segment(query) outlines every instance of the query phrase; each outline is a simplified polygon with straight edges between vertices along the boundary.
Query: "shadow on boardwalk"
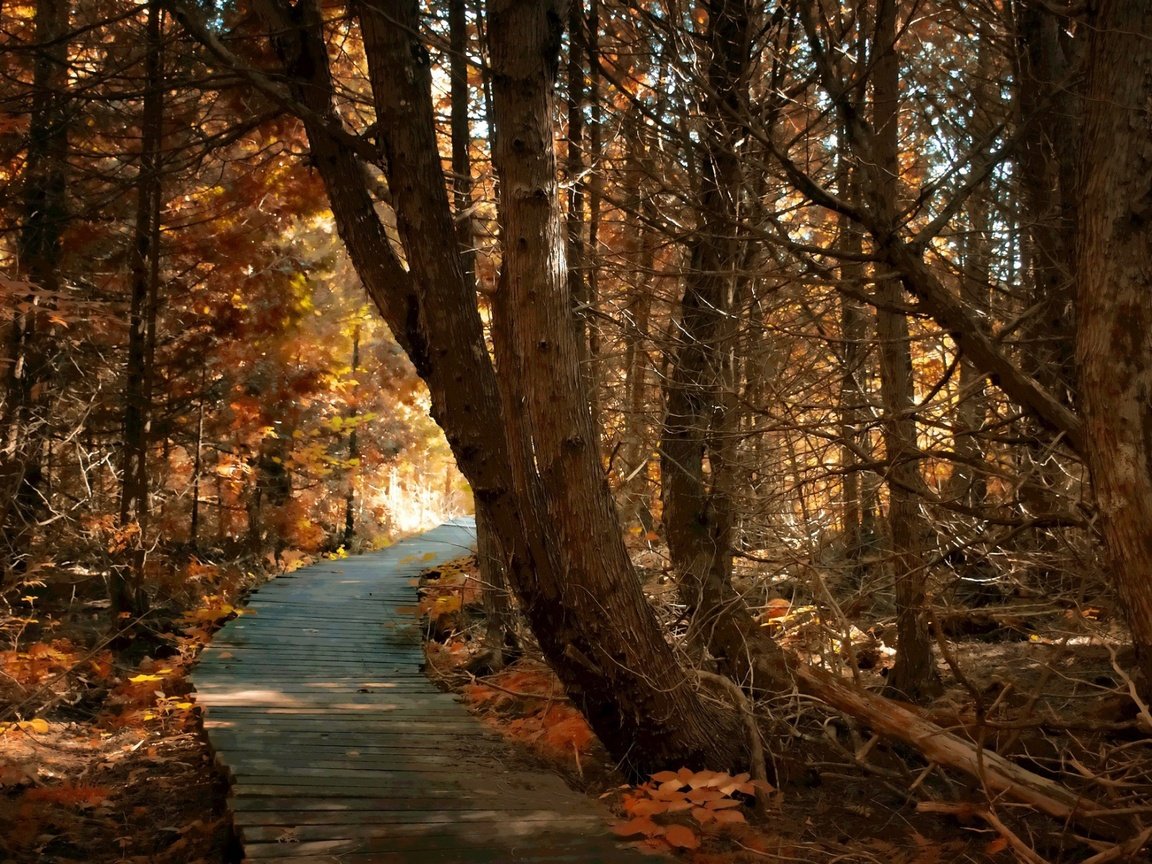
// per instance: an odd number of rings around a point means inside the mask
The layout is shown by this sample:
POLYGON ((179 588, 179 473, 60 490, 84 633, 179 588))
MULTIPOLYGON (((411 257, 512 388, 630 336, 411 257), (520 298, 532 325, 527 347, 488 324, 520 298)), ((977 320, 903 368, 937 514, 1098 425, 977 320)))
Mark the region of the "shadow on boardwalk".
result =
POLYGON ((274 580, 253 596, 247 614, 227 624, 212 642, 192 676, 210 744, 232 779, 232 809, 248 862, 311 864, 533 862, 634 863, 640 856, 613 843, 594 804, 549 774, 512 770, 504 743, 487 733, 450 694, 441 693, 423 676, 415 581, 421 570, 472 551, 475 523, 458 519, 378 553, 317 564, 274 580))

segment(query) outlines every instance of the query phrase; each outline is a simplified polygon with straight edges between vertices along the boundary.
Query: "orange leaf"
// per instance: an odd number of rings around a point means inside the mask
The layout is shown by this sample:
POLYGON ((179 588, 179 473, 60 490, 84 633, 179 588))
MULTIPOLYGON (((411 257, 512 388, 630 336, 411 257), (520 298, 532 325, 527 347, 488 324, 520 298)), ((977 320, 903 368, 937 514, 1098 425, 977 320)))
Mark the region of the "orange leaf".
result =
POLYGON ((657 783, 663 783, 672 780, 677 779, 678 776, 676 772, 668 771, 664 771, 651 775, 653 781, 657 783))
POLYGON ((692 817, 699 823, 704 824, 716 820, 717 816, 715 812, 699 807, 694 807, 691 812, 692 817))
POLYGON ((698 836, 691 828, 683 825, 673 825, 668 827, 664 834, 664 839, 674 848, 695 849, 699 847, 700 843, 698 836))
POLYGON ((681 786, 688 785, 693 777, 695 772, 683 766, 677 773, 677 778, 680 782, 681 786))
POLYGON ((660 836, 665 833, 664 827, 645 817, 638 817, 614 825, 612 830, 617 836, 624 837, 642 836, 649 837, 660 836))
POLYGON ((745 815, 740 810, 728 810, 712 811, 705 811, 712 814, 713 818, 718 822, 731 824, 740 823, 746 823, 745 815))
POLYGON ((625 802, 624 807, 625 811, 636 816, 650 816, 659 813, 666 812, 668 808, 668 802, 657 801, 650 799, 634 799, 625 802))
POLYGON ((768 601, 764 608, 763 617, 767 619, 772 619, 785 617, 788 613, 792 604, 788 600, 781 598, 775 598, 768 601))
POLYGON ((698 771, 691 777, 687 784, 693 789, 697 789, 708 786, 711 782, 719 777, 727 777, 727 775, 712 771, 698 771))
POLYGON ((664 792, 679 791, 683 784, 681 782, 678 778, 668 780, 660 784, 659 791, 664 792))
POLYGON ((1008 841, 1002 836, 994 839, 985 845, 985 853, 989 855, 995 855, 1005 850, 1008 846, 1008 841))
POLYGON ((709 788, 717 788, 733 781, 733 778, 728 774, 724 772, 716 772, 713 776, 706 781, 703 785, 709 788))
POLYGON ((708 802, 704 805, 711 810, 718 810, 737 807, 741 806, 741 802, 733 799, 725 798, 708 802))
POLYGON ((686 798, 693 803, 702 804, 712 801, 718 801, 724 798, 723 793, 716 789, 704 788, 699 788, 691 791, 686 794, 686 798))

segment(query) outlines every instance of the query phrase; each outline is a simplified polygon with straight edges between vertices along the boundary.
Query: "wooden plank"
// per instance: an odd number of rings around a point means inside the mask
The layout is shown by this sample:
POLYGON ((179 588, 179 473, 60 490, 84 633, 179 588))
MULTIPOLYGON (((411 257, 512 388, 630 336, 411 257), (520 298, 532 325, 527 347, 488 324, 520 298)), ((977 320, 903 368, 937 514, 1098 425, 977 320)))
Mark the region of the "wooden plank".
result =
MULTIPOLYGON (((342 861, 347 854, 379 853, 412 855, 429 852, 450 851, 455 853, 457 861, 475 861, 475 855, 489 856, 501 851, 507 856, 517 853, 532 857, 519 860, 555 860, 575 855, 598 853, 603 856, 611 855, 619 850, 605 839, 598 843, 588 837, 554 832, 538 832, 535 836, 510 839, 502 843, 496 843, 486 838, 453 836, 451 844, 436 842, 436 838, 372 837, 360 837, 343 840, 324 840, 290 844, 293 855, 338 855, 342 861)), ((245 845, 247 859, 254 861, 284 856, 285 843, 254 843, 245 845)), ((575 860, 591 860, 586 857, 575 860)), ((486 858, 480 860, 502 860, 486 858)))
POLYGON ((354 712, 362 710, 363 706, 378 706, 382 709, 402 713, 414 713, 426 707, 434 708, 459 704, 454 698, 446 694, 431 694, 421 691, 389 694, 385 693, 368 694, 350 693, 320 693, 313 696, 286 696, 282 694, 266 694, 259 691, 242 691, 238 694, 223 694, 199 693, 195 694, 197 704, 214 709, 233 708, 276 714, 294 713, 298 711, 314 711, 322 709, 330 711, 343 710, 354 712))
POLYGON ((646 859, 630 857, 638 853, 627 853, 617 850, 606 852, 591 852, 586 850, 557 854, 519 850, 491 850, 481 849, 447 857, 438 856, 431 858, 421 852, 401 851, 392 852, 378 851, 362 853, 346 853, 334 855, 289 854, 294 844, 278 844, 282 852, 278 857, 245 858, 244 862, 258 862, 262 864, 431 864, 533 864, 622 864, 629 861, 641 862, 646 859))
MULTIPOLYGON (((246 754, 238 754, 234 751, 227 751, 227 763, 236 776, 248 774, 294 773, 300 771, 325 772, 326 776, 337 771, 363 772, 388 772, 411 777, 414 781, 425 774, 444 773, 457 773, 469 764, 465 759, 440 757, 433 751, 395 751, 349 756, 346 747, 335 751, 326 758, 322 755, 301 754, 295 748, 277 758, 276 754, 250 752, 246 754)), ((486 769, 487 765, 480 761, 475 761, 470 764, 477 772, 486 769)))
POLYGON ((291 837, 294 844, 329 840, 394 838, 402 842, 415 844, 418 839, 420 848, 428 850, 458 848, 462 841, 472 844, 477 832, 482 832, 487 842, 494 845, 502 842, 531 840, 542 835, 552 835, 561 841, 583 840, 586 833, 600 833, 603 824, 594 818, 564 819, 557 817, 549 819, 512 817, 460 824, 451 822, 397 823, 350 822, 337 825, 280 825, 246 826, 242 829, 243 840, 248 844, 286 842, 282 838, 291 837))
POLYGON ((396 826, 419 825, 463 825, 482 830, 487 823, 512 818, 525 822, 551 823, 556 822, 602 828, 603 820, 598 814, 572 814, 534 808, 514 810, 502 807, 498 809, 463 810, 420 812, 401 810, 384 810, 330 811, 310 810, 241 811, 235 814, 236 824, 253 829, 298 826, 341 826, 349 824, 391 825, 396 826))
POLYGON ((520 812, 540 809, 540 800, 493 800, 490 796, 480 797, 463 795, 440 797, 379 797, 334 795, 317 798, 313 788, 300 795, 285 794, 281 795, 271 794, 248 797, 238 794, 230 800, 230 807, 238 814, 251 812, 274 813, 299 812, 353 813, 368 812, 378 813, 393 812, 400 814, 411 813, 444 813, 498 810, 502 812, 520 812))
MULTIPOLYGON (((382 701, 375 705, 369 703, 357 709, 344 712, 325 711, 323 706, 294 709, 250 708, 240 705, 219 705, 205 712, 208 722, 220 719, 234 719, 259 725, 301 725, 305 728, 313 728, 310 723, 354 725, 369 722, 385 722, 391 727, 400 731, 415 731, 430 725, 464 721, 469 728, 475 728, 477 721, 461 704, 449 700, 441 702, 416 702, 416 708, 405 708, 397 704, 382 701)), ((422 697, 428 694, 414 694, 422 697)))
POLYGON ((344 800, 356 798, 387 801, 389 806, 396 806, 406 801, 413 802, 413 809, 451 809, 457 806, 457 802, 483 802, 486 808, 502 805, 500 793, 494 791, 487 794, 476 791, 466 792, 457 788, 412 788, 412 784, 398 784, 394 786, 324 786, 316 784, 293 783, 291 778, 267 778, 270 782, 254 782, 247 779, 234 783, 234 795, 238 798, 312 799, 339 797, 344 800))

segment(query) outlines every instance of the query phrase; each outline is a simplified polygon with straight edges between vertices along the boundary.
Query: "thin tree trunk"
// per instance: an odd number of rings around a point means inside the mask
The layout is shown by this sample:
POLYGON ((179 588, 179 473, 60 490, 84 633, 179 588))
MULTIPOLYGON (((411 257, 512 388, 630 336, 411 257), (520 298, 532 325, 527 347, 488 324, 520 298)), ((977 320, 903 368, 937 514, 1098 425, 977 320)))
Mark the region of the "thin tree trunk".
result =
POLYGON ((710 118, 709 132, 700 147, 697 230, 689 242, 690 258, 676 329, 678 346, 671 357, 661 448, 661 470, 664 528, 682 600, 693 613, 692 629, 734 678, 747 686, 753 684, 757 661, 762 661, 776 680, 767 682, 763 673, 755 675, 756 686, 775 686, 780 682, 779 652, 771 641, 749 638, 749 629, 755 626, 731 584, 732 552, 732 511, 730 489, 733 376, 737 306, 744 243, 737 238, 745 187, 738 149, 743 133, 738 120, 746 93, 753 11, 746 0, 714 0, 708 3, 708 62, 705 116, 710 118))
POLYGON ((137 179, 137 210, 131 254, 131 297, 123 431, 124 435, 119 525, 125 539, 125 562, 113 567, 109 579, 109 595, 114 621, 124 614, 138 615, 148 606, 143 587, 149 512, 148 452, 151 436, 151 418, 159 271, 159 228, 162 186, 161 150, 163 127, 162 11, 159 2, 150 2, 147 13, 147 42, 144 65, 144 99, 141 129, 141 149, 137 179))
MULTIPOLYGON (((843 441, 840 452, 843 554, 851 585, 858 586, 862 573, 860 563, 863 541, 863 514, 858 452, 865 442, 863 433, 865 389, 862 385, 866 353, 865 339, 867 318, 863 305, 851 294, 861 291, 865 281, 864 265, 853 258, 863 253, 863 238, 859 227, 848 218, 840 217, 840 248, 846 257, 840 267, 840 280, 850 290, 840 294, 841 361, 842 365, 840 388, 840 434, 843 441)), ((846 164, 842 169, 843 196, 850 201, 859 199, 859 189, 853 168, 846 164)))
MULTIPOLYGON (((471 216, 473 180, 470 148, 472 135, 469 115, 470 91, 468 84, 468 39, 465 0, 450 0, 449 15, 451 52, 450 73, 452 82, 451 103, 452 186, 457 236, 465 282, 476 292, 474 237, 471 216)), ((478 569, 481 583, 481 597, 486 619, 483 659, 473 667, 473 671, 497 671, 505 665, 505 647, 515 639, 504 553, 483 508, 478 508, 476 515, 478 569)), ((486 103, 486 120, 491 123, 491 112, 486 103)))
POLYGON ((192 481, 192 495, 189 530, 189 545, 194 552, 198 547, 200 524, 200 508, 201 484, 203 472, 203 447, 206 395, 205 390, 207 375, 207 366, 203 365, 201 369, 200 392, 198 401, 196 429, 194 447, 194 459, 192 481))
POLYGON ((564 168, 568 187, 566 215, 567 225, 567 252, 569 292, 575 306, 579 345, 586 352, 581 364, 586 376, 591 372, 587 354, 589 298, 588 289, 588 263, 585 257, 585 219, 584 208, 586 181, 583 151, 584 147, 585 58, 584 5, 583 0, 571 0, 568 13, 567 91, 567 148, 564 168))
MULTIPOLYGON (((598 307, 600 295, 599 281, 598 252, 603 194, 603 175, 601 166, 603 132, 600 61, 599 54, 600 0, 589 0, 587 23, 581 21, 584 48, 588 67, 589 83, 587 99, 590 109, 588 128, 587 165, 588 178, 586 182, 588 219, 587 238, 580 265, 585 268, 586 316, 588 361, 586 376, 593 423, 599 438, 602 425, 601 413, 600 366, 601 342, 599 324, 594 314, 598 307)), ((572 0, 574 6, 582 6, 582 0, 572 0)))
MULTIPOLYGON (((348 466, 346 481, 344 523, 342 535, 342 545, 346 550, 350 548, 355 535, 355 499, 356 481, 359 474, 359 456, 358 431, 354 422, 349 431, 347 453, 348 466)), ((354 328, 352 349, 351 372, 354 379, 359 368, 360 356, 360 327, 358 323, 354 328)), ((354 400, 348 411, 349 418, 354 421, 358 414, 357 406, 354 400)))
POLYGON ((37 0, 35 7, 35 57, 27 154, 21 178, 23 205, 23 222, 17 244, 20 275, 34 286, 21 308, 13 313, 10 335, 5 401, 0 419, 0 529, 3 547, 0 551, 0 584, 9 571, 20 572, 24 568, 36 515, 42 501, 43 468, 38 458, 47 433, 38 407, 45 400, 38 392, 49 377, 48 348, 44 324, 46 298, 53 298, 60 288, 60 255, 62 234, 67 217, 66 194, 69 113, 68 74, 68 36, 70 4, 65 0, 37 0))
MULTIPOLYGON (((925 595, 926 569, 923 549, 930 530, 920 511, 918 491, 923 483, 920 473, 908 317, 898 309, 905 299, 901 283, 896 274, 883 270, 876 275, 877 327, 880 354, 881 394, 884 410, 882 430, 888 464, 887 471, 889 499, 888 516, 892 564, 895 569, 897 617, 897 656, 887 683, 890 689, 914 700, 934 691, 936 683, 925 595)), ((899 186, 899 59, 896 49, 898 0, 878 0, 873 71, 873 105, 876 164, 888 177, 874 192, 880 222, 889 233, 896 232, 899 186)))
POLYGON ((1148 148, 1152 124, 1152 0, 1101 0, 1091 27, 1088 68, 1078 246, 1078 325, 1076 347, 1080 397, 1087 433, 1087 452, 1102 531, 1112 565, 1109 569, 1116 584, 1137 651, 1144 695, 1152 693, 1152 504, 1152 316, 1152 270, 1147 253, 1152 243, 1148 190, 1152 185, 1152 155, 1148 148))

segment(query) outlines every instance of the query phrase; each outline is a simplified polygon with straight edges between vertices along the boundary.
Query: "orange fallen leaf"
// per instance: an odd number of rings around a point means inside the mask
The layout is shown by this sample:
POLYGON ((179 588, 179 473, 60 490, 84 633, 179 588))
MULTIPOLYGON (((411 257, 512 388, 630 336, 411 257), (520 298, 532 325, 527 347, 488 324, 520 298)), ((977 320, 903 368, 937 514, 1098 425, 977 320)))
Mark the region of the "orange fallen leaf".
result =
POLYGON ((744 814, 738 810, 727 809, 716 811, 708 811, 718 823, 737 824, 746 822, 744 814))
POLYGON ((691 828, 683 825, 673 825, 668 827, 664 834, 664 839, 674 848, 695 849, 699 847, 700 843, 698 836, 691 828))
POLYGON ((995 855, 1005 850, 1009 846, 1007 839, 1001 836, 994 839, 985 845, 985 853, 989 855, 995 855))
POLYGON ((648 837, 662 836, 665 832, 665 828, 647 817, 637 817, 613 826, 613 833, 621 837, 643 836, 648 837))

